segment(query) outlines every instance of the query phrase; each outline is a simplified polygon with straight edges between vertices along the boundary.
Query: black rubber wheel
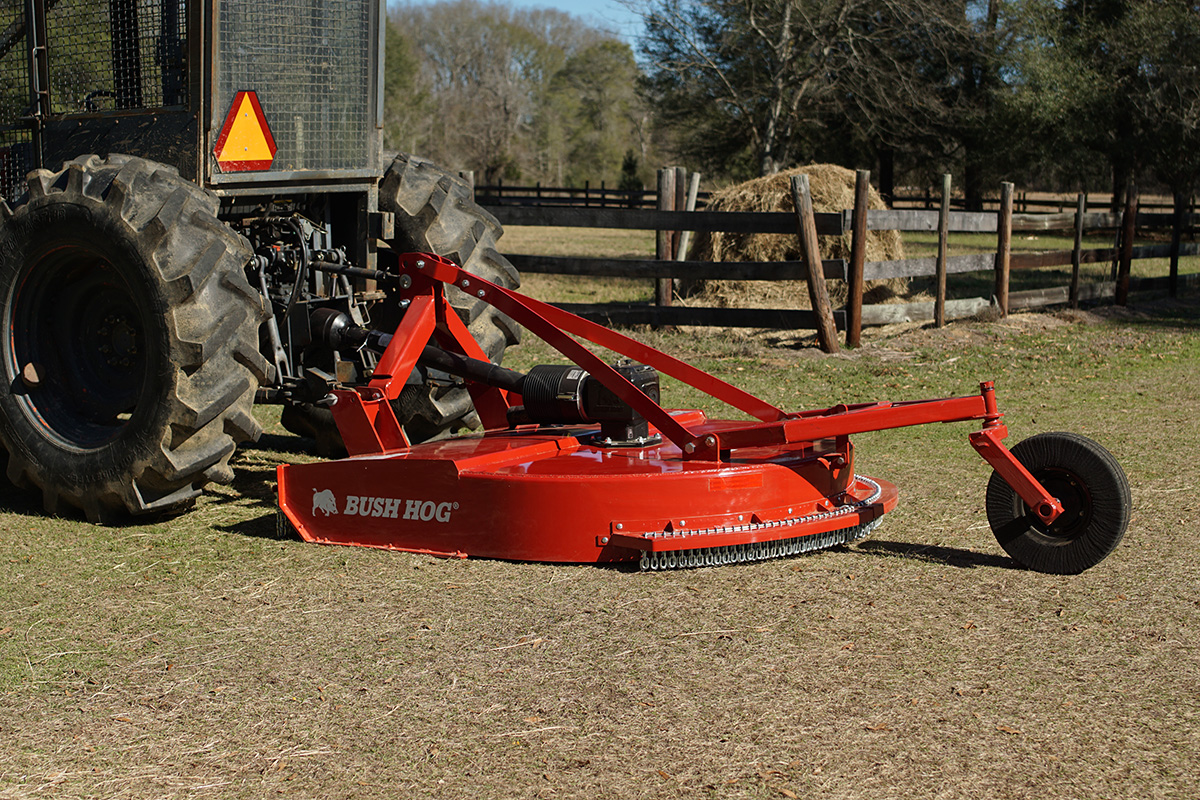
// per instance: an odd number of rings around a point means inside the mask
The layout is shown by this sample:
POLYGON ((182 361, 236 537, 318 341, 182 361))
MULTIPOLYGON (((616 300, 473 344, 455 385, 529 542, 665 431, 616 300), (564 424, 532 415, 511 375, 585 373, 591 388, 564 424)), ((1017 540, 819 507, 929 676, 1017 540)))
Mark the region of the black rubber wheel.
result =
MULTIPOLYGON (((463 181, 424 159, 402 154, 394 159, 380 184, 379 209, 395 213, 396 237, 391 246, 401 252, 431 252, 451 259, 470 272, 509 289, 520 285, 518 272, 496 248, 503 229, 496 218, 476 204, 470 187, 463 181)), ((470 396, 463 387, 428 385, 406 387, 395 405, 400 420, 412 441, 421 441, 476 424, 470 396)), ((456 288, 447 287, 447 297, 492 362, 500 364, 507 347, 519 341, 519 327, 487 303, 456 288)))
POLYGON ((999 474, 993 472, 987 488, 986 505, 989 523, 1001 547, 1015 560, 1032 570, 1053 574, 1077 574, 1099 563, 1119 545, 1128 524, 1131 511, 1131 496, 1127 478, 1115 458, 1095 441, 1073 433, 1051 432, 1036 435, 1017 444, 1011 451, 1039 482, 1064 505, 1064 511, 1049 527, 1040 521, 999 474))
POLYGON ((0 441, 8 454, 8 477, 19 486, 40 489, 46 511, 54 514, 74 505, 93 522, 113 521, 123 515, 177 511, 190 505, 206 483, 229 483, 234 476, 229 461, 237 442, 256 439, 261 430, 251 413, 256 387, 269 378, 271 368, 258 352, 258 327, 267 314, 259 294, 250 287, 242 270, 252 254, 247 243, 217 219, 218 200, 165 166, 138 158, 83 156, 56 172, 40 170, 29 175, 26 194, 14 209, 0 206, 0 441))

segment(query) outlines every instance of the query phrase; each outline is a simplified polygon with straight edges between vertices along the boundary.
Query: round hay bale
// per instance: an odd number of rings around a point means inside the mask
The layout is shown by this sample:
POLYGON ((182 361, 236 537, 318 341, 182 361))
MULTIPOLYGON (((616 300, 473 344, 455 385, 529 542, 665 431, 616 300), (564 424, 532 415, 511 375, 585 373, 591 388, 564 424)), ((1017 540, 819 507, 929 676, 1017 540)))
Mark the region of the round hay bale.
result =
MULTIPOLYGON (((816 164, 796 168, 729 187, 714 193, 707 206, 708 210, 734 212, 795 212, 791 192, 791 177, 800 174, 808 175, 814 210, 819 213, 838 212, 853 208, 856 177, 855 171, 831 164, 816 164)), ((688 259, 700 261, 756 261, 767 262, 804 260, 797 235, 714 232, 697 232, 688 259)), ((686 293, 697 305, 715 305, 719 307, 809 307, 808 292, 804 281, 741 281, 707 280, 694 282, 686 293)), ((904 258, 903 241, 897 231, 867 231, 866 261, 900 260, 904 258)), ((867 283, 864 303, 878 303, 904 293, 907 283, 903 278, 867 283)), ((822 259, 850 258, 851 237, 848 232, 839 237, 819 236, 822 259)), ((830 281, 829 288, 831 303, 844 306, 848 290, 842 281, 830 281)), ((886 209, 886 205, 873 187, 869 191, 869 209, 886 209)))

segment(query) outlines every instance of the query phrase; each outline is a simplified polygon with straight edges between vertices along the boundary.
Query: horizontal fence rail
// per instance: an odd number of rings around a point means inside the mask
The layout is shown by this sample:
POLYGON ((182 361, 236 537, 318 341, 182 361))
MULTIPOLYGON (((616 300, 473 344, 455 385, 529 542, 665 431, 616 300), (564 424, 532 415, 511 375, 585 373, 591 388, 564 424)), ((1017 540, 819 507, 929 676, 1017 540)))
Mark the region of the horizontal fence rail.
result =
MULTIPOLYGON (((504 225, 595 228, 672 231, 796 234, 796 217, 795 213, 781 212, 663 211, 653 210, 550 208, 495 206, 483 204, 484 208, 498 218, 504 225)), ((815 217, 819 235, 839 235, 845 231, 844 215, 840 213, 817 213, 815 217)))
MULTIPOLYGON (((1023 212, 1040 209, 1071 213, 1067 210, 1076 204, 1076 197, 1068 198, 1064 196, 1054 197, 1023 192, 1014 197, 1014 207, 1023 212)), ((892 197, 891 206, 896 209, 936 209, 940 202, 940 196, 927 191, 898 190, 892 197)), ((1148 209, 1162 209, 1168 212, 1174 208, 1172 202, 1165 198, 1158 201, 1142 201, 1142 207, 1148 209)), ((1111 195, 1106 194, 1089 195, 1088 200, 1091 207, 1105 207, 1111 205, 1111 195)), ((993 198, 983 199, 983 210, 994 213, 998 207, 998 201, 993 198)), ((965 209, 966 203, 965 198, 952 198, 952 206, 965 209)))
MULTIPOLYGON (((658 194, 656 190, 636 189, 617 189, 605 187, 603 183, 597 189, 587 184, 583 187, 508 186, 501 184, 475 186, 475 201, 481 205, 504 206, 561 207, 638 208, 658 208, 658 194)), ((702 191, 698 196, 698 205, 703 206, 711 194, 702 191)))
MULTIPOLYGON (((795 329, 815 329, 817 320, 814 311, 802 309, 703 308, 682 306, 658 306, 639 304, 592 304, 556 303, 555 306, 593 321, 609 325, 649 325, 658 327, 687 325, 692 326, 795 329)), ((834 311, 834 319, 839 329, 845 329, 845 311, 834 311)))
MULTIPOLYGON (((867 230, 891 230, 903 232, 937 232, 939 224, 939 211, 902 209, 867 210, 867 230)), ((1013 232, 1027 232, 1071 230, 1075 227, 1075 212, 1047 214, 1012 214, 1012 228, 1013 232)), ((965 233, 997 233, 997 212, 952 212, 948 216, 950 232, 965 233)), ((1083 225, 1085 230, 1115 229, 1121 225, 1122 215, 1109 212, 1089 212, 1084 214, 1083 225)), ((1136 217, 1136 226, 1141 229, 1166 229, 1172 226, 1174 218, 1172 214, 1139 212, 1136 217)), ((1184 227, 1194 227, 1200 220, 1200 215, 1189 215, 1183 221, 1184 227)), ((853 210, 842 211, 847 231, 853 210)))
MULTIPOLYGON (((699 280, 758 280, 762 281, 803 280, 808 279, 808 266, 802 261, 766 262, 736 262, 680 261, 551 257, 513 254, 507 257, 520 272, 544 274, 582 275, 602 277, 649 278, 669 278, 682 277, 699 280)), ((843 259, 830 259, 822 262, 824 276, 828 279, 847 280, 847 262, 843 259)))

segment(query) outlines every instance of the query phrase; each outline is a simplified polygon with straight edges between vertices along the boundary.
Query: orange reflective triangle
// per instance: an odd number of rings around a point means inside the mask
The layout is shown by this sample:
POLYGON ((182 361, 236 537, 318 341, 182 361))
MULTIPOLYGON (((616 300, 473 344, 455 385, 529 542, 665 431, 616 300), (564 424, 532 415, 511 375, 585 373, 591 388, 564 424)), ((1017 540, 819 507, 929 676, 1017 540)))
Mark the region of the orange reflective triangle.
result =
POLYGON ((269 168, 278 150, 255 91, 238 91, 234 98, 214 148, 214 154, 222 171, 227 172, 264 170, 269 168))

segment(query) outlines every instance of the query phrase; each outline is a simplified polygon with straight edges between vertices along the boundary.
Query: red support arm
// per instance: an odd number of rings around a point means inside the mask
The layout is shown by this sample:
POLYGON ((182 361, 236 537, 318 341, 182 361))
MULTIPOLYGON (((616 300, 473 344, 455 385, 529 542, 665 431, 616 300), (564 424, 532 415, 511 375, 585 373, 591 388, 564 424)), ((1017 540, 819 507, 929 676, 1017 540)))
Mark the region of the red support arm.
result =
MULTIPOLYGON (((375 427, 375 435, 365 436, 361 447, 380 448, 396 440, 384 412, 371 415, 353 406, 371 402, 365 393, 374 389, 394 399, 399 390, 394 388, 395 376, 408 376, 429 337, 436 334, 441 344, 474 358, 487 359, 445 300, 439 284, 451 284, 484 300, 538 336, 609 388, 683 451, 685 458, 718 461, 724 451, 742 448, 772 446, 938 422, 983 420, 984 429, 969 436, 973 446, 1044 522, 1049 523, 1062 513, 1062 507, 1000 441, 1008 434, 996 404, 993 383, 981 383, 981 394, 964 397, 893 403, 884 402, 834 406, 828 409, 790 414, 696 368, 634 340, 549 305, 515 293, 464 271, 448 259, 425 253, 398 254, 398 269, 412 277, 409 307, 380 364, 379 376, 343 413, 352 430, 375 427), (759 422, 699 437, 568 334, 572 334, 648 365, 757 418, 759 422)), ((487 427, 503 427, 509 399, 504 391, 472 387, 472 396, 487 427)), ((339 398, 352 393, 338 391, 339 398)))
POLYGON ((431 294, 414 296, 384 353, 376 366, 369 388, 391 400, 399 397, 400 392, 436 327, 441 290, 431 294))
POLYGON ((1060 501, 1049 493, 1040 483, 1016 458, 1001 440, 1007 436, 1007 427, 1001 423, 992 382, 983 382, 981 386, 981 391, 988 413, 982 430, 969 435, 970 443, 1046 525, 1052 523, 1064 510, 1060 501))
POLYGON ((389 403, 396 399, 436 325, 436 306, 441 294, 440 290, 413 298, 382 357, 369 384, 356 390, 335 390, 332 410, 335 422, 350 455, 377 453, 408 447, 409 442, 389 403))
MULTIPOLYGON (((490 361, 488 354, 484 352, 448 302, 443 301, 438 310, 438 324, 435 337, 443 348, 481 361, 490 361)), ((507 413, 510 406, 508 393, 501 389, 468 382, 467 388, 485 430, 489 430, 508 427, 507 413)))

